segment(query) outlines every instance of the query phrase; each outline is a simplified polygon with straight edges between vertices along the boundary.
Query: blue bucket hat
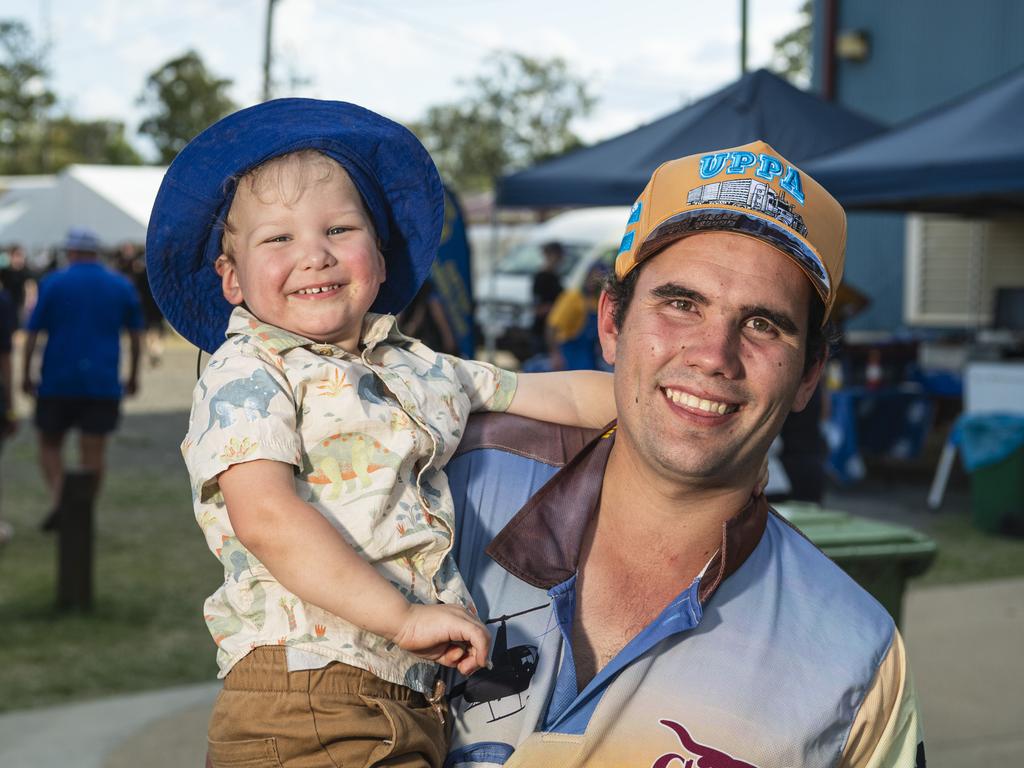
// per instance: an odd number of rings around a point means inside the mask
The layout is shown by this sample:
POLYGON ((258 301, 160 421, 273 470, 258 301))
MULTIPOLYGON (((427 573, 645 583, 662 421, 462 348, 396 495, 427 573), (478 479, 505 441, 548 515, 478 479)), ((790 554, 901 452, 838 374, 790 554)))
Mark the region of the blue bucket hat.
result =
POLYGON ((154 298, 167 320, 182 336, 210 353, 222 344, 232 306, 223 298, 220 278, 213 266, 221 251, 222 233, 238 179, 247 171, 272 158, 303 149, 314 149, 337 161, 351 177, 374 224, 386 265, 386 278, 371 309, 381 313, 397 313, 410 302, 429 273, 438 248, 444 217, 444 198, 439 175, 426 149, 408 129, 371 111, 346 102, 293 98, 270 101, 232 114, 204 130, 182 150, 168 168, 155 201, 148 228, 146 256, 148 275, 154 298))

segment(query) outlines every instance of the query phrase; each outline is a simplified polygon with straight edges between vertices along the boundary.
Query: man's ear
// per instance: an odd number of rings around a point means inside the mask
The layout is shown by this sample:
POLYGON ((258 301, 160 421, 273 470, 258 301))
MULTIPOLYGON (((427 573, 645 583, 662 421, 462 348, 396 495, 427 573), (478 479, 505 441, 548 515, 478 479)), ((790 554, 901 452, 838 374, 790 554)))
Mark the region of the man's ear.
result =
POLYGON ((795 396, 791 410, 793 412, 802 411, 810 400, 817 388, 820 377, 828 358, 828 353, 823 353, 817 361, 803 374, 795 396))
POLYGON ((610 365, 615 365, 618 330, 615 325, 614 318, 615 304, 606 291, 602 291, 599 298, 598 307, 598 330, 604 361, 610 365))
POLYGON ((236 265, 233 259, 225 254, 220 254, 214 264, 215 270, 221 279, 223 296, 229 303, 235 306, 242 304, 244 299, 238 278, 236 265))

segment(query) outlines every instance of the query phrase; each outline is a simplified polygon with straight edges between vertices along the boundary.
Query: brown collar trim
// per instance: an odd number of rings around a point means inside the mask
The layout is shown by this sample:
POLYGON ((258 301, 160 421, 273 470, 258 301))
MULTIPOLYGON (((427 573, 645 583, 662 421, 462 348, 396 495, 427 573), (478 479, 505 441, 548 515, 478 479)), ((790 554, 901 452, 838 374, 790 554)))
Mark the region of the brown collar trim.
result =
POLYGON ((767 523, 768 505, 765 496, 762 494, 752 498, 739 513, 723 523, 722 530, 722 545, 705 570, 698 591, 699 600, 703 605, 716 590, 723 580, 737 570, 753 551, 761 539, 767 523))
MULTIPOLYGON (((497 535, 486 549, 487 554, 512 575, 536 587, 548 590, 572 577, 578 570, 579 555, 586 528, 599 503, 604 472, 614 441, 614 424, 586 445, 570 462, 545 484, 497 535)), ((761 494, 751 499, 739 513, 722 524, 722 545, 705 570, 699 590, 699 600, 704 603, 724 580, 744 562, 760 541, 767 523, 768 503, 761 494)))
POLYGON ((500 565, 518 578, 539 588, 548 589, 567 580, 576 572, 583 537, 589 521, 599 502, 604 468, 613 442, 613 427, 593 439, 562 469, 544 485, 498 534, 486 549, 487 554, 500 565))
POLYGON ((557 467, 563 467, 596 437, 601 434, 601 430, 579 428, 539 421, 503 412, 480 412, 472 415, 453 457, 478 449, 498 449, 557 467))

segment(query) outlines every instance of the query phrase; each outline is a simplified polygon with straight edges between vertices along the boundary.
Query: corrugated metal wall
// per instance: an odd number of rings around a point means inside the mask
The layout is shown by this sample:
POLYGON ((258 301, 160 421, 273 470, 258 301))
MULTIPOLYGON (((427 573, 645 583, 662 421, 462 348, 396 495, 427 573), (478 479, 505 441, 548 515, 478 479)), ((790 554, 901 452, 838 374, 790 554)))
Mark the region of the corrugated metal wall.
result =
MULTIPOLYGON (((1024 1, 1012 0, 835 0, 837 32, 863 30, 870 38, 870 54, 864 62, 835 60, 835 93, 838 103, 888 124, 896 124, 971 91, 1024 64, 1024 1)), ((895 330, 903 325, 904 264, 904 231, 901 218, 889 215, 851 214, 847 274, 851 282, 873 297, 873 306, 850 325, 851 329, 895 330)), ((825 13, 830 0, 814 0, 813 87, 820 93, 822 85, 825 13)))

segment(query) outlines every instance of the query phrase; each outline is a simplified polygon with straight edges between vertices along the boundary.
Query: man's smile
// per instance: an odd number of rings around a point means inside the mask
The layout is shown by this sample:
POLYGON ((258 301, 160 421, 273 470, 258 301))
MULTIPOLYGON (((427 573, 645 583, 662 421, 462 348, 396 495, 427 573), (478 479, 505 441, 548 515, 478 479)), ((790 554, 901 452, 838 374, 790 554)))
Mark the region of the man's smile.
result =
POLYGON ((679 389, 665 387, 661 389, 668 400, 675 404, 690 409, 695 409, 711 415, 723 415, 735 412, 739 409, 739 405, 697 396, 679 389))

